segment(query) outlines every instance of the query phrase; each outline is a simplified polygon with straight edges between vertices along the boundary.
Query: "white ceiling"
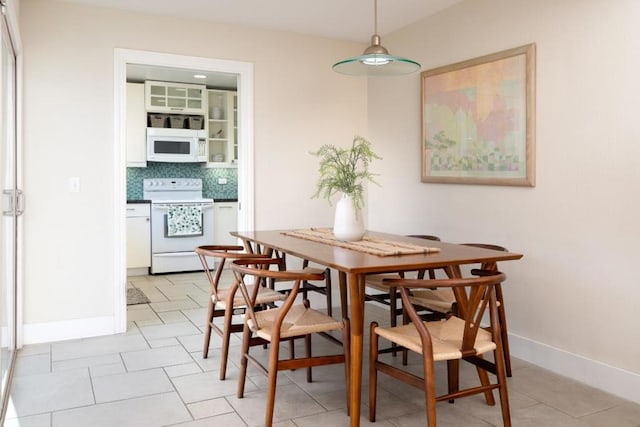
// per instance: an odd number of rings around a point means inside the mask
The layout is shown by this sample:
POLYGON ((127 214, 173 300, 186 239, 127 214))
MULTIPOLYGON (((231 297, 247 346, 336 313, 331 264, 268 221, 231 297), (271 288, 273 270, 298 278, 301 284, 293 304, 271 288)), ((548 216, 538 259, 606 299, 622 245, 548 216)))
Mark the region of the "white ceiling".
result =
MULTIPOLYGON (((217 23, 231 24, 319 36, 358 42, 368 44, 374 31, 374 0, 158 0, 58 0, 73 3, 194 19, 217 23)), ((378 33, 383 36, 462 1, 463 0, 378 0, 378 33)), ((182 70, 129 64, 127 68, 127 81, 155 80, 205 84, 209 87, 234 90, 237 86, 235 75, 216 73, 203 73, 196 70, 182 70), (198 80, 192 76, 197 73, 208 75, 205 80, 198 80)))
MULTIPOLYGON (((313 35, 367 43, 373 33, 374 19, 374 0, 136 0, 61 0, 68 2, 149 13, 190 18, 212 22, 241 25, 313 35)), ((462 1, 463 0, 378 0, 378 33, 383 36, 462 1)))

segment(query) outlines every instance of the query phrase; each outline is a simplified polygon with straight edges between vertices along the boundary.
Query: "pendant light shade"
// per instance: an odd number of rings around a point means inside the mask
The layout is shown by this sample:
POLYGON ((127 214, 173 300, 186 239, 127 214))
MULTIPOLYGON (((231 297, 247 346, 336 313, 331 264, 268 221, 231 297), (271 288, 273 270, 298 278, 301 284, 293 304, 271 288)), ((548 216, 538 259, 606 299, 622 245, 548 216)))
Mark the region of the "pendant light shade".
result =
POLYGON ((362 55, 339 61, 332 66, 333 70, 342 74, 353 75, 376 76, 385 76, 400 75, 412 73, 420 69, 420 64, 410 59, 390 55, 386 48, 381 45, 380 37, 377 33, 377 0, 374 0, 374 34, 371 38, 371 45, 365 49, 362 55))

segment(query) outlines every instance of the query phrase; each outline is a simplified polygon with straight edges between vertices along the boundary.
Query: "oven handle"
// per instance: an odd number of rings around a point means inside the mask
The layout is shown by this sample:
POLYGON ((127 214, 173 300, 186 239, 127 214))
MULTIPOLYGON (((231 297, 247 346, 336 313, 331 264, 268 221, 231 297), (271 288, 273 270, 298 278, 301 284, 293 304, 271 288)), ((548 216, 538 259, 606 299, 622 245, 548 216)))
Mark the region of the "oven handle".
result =
MULTIPOLYGON (((176 205, 174 204, 161 204, 155 203, 151 205, 153 206, 151 207, 159 209, 164 209, 168 210, 170 206, 176 205)), ((214 206, 213 203, 207 204, 196 204, 184 203, 186 204, 181 204, 179 205, 194 206, 199 206, 203 208, 204 209, 208 208, 212 208, 214 206)))

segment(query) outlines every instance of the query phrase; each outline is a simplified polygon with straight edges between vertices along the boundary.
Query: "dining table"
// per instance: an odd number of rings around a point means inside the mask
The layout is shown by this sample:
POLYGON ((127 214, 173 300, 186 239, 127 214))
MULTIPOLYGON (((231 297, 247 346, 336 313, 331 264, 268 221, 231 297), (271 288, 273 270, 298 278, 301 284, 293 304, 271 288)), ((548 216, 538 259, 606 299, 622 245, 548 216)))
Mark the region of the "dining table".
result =
MULTIPOLYGON (((432 241, 395 234, 372 231, 367 230, 362 240, 358 242, 342 242, 334 238, 329 229, 311 228, 307 229, 236 231, 230 234, 242 240, 249 251, 257 250, 255 248, 274 250, 336 270, 338 274, 343 316, 349 316, 351 328, 350 349, 349 413, 351 426, 359 426, 362 382, 365 288, 365 277, 370 274, 405 272, 430 269, 443 269, 450 278, 462 277, 462 266, 481 263, 486 267, 495 267, 497 262, 521 259, 524 255, 520 254, 439 241, 432 241), (347 293, 349 303, 347 308, 347 293)), ((464 307, 464 301, 458 300, 458 305, 464 307)), ((457 299, 465 296, 456 295, 457 299)))

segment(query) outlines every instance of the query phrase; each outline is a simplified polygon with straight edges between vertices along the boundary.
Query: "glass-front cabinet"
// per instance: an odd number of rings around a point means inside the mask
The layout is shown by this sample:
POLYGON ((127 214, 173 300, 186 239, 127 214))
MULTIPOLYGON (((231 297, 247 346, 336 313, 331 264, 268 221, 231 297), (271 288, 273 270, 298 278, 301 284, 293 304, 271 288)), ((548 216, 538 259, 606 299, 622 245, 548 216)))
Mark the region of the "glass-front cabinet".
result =
POLYGON ((209 159, 208 166, 215 167, 236 166, 238 157, 238 132, 237 91, 232 91, 211 89, 207 91, 208 109, 207 122, 207 130, 209 149, 209 159))
POLYGON ((201 85, 180 83, 145 81, 145 107, 148 112, 156 112, 205 115, 206 111, 206 100, 204 96, 207 86, 201 85))

